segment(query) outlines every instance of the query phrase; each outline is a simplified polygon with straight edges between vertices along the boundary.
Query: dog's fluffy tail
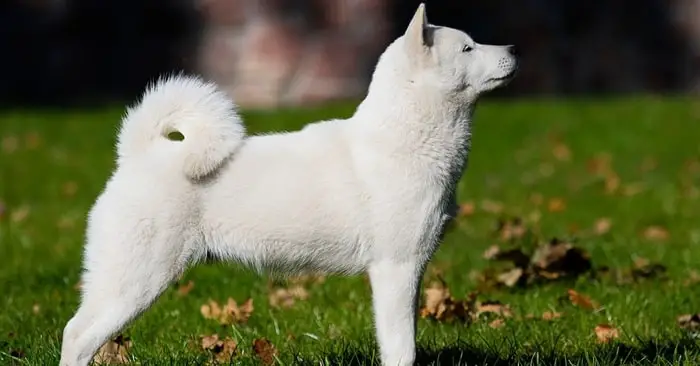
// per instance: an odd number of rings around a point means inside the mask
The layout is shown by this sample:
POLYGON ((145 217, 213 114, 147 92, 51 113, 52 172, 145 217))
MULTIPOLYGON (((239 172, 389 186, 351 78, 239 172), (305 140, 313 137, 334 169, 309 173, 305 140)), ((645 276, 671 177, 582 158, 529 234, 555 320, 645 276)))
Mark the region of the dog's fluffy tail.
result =
POLYGON ((165 159, 179 161, 186 176, 190 178, 200 178, 214 172, 241 145, 246 133, 240 117, 231 98, 214 84, 193 76, 178 75, 162 78, 148 87, 139 103, 128 109, 119 133, 117 151, 120 164, 144 158, 151 154, 163 153, 165 159), (177 139, 171 138, 179 132, 182 136, 177 139))

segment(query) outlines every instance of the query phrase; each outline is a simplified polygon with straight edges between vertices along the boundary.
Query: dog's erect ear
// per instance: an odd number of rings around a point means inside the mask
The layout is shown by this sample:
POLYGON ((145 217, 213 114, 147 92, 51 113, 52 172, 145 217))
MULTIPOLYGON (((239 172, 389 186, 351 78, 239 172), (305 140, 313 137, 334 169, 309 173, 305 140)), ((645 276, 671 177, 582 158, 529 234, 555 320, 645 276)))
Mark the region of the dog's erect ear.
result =
POLYGON ((431 45, 430 35, 428 33, 428 22, 424 3, 421 3, 414 15, 404 35, 404 41, 410 54, 416 55, 424 53, 431 45))

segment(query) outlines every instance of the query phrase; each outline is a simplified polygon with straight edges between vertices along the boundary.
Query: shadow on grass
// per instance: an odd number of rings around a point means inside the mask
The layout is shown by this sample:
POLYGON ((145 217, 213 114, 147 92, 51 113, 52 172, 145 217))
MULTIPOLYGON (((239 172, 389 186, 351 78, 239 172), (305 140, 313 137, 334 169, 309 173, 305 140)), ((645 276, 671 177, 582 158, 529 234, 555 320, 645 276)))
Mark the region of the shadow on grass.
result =
MULTIPOLYGON (((427 349, 423 348, 418 350, 416 365, 490 365, 550 365, 554 366, 589 365, 610 365, 667 364, 684 364, 688 362, 700 364, 700 341, 689 338, 685 338, 679 341, 673 342, 646 341, 636 346, 620 344, 603 345, 585 352, 571 355, 560 354, 555 351, 540 351, 534 350, 529 352, 506 355, 487 350, 480 349, 464 344, 457 344, 441 349, 427 349)), ((347 348, 343 352, 327 355, 321 364, 329 365, 380 365, 377 352, 347 348)), ((305 365, 319 365, 319 360, 307 363, 299 363, 305 365)))

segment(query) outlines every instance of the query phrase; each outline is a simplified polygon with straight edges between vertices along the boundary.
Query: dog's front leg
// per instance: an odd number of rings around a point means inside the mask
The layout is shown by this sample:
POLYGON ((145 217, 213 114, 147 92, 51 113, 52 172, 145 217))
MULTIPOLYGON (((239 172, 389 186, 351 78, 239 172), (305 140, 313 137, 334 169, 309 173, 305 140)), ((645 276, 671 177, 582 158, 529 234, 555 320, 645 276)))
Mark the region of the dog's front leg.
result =
POLYGON ((409 261, 399 262, 388 260, 372 264, 369 268, 369 273, 373 295, 373 302, 376 331, 381 354, 381 361, 384 366, 413 365, 415 355, 416 311, 420 280, 423 271, 421 263, 409 261))

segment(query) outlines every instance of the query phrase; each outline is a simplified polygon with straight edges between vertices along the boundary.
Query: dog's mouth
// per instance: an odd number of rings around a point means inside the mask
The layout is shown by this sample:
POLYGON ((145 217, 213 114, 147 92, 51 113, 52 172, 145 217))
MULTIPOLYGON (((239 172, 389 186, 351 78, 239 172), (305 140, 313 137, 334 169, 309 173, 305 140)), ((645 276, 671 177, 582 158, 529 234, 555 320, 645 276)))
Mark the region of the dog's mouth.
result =
POLYGON ((517 68, 513 68, 509 73, 500 77, 494 78, 489 79, 490 82, 493 82, 508 81, 514 78, 515 75, 517 71, 517 68))

